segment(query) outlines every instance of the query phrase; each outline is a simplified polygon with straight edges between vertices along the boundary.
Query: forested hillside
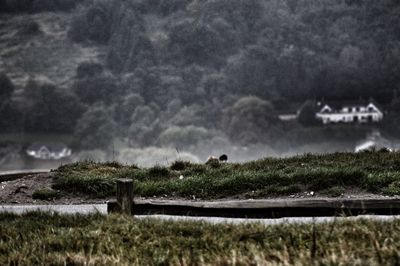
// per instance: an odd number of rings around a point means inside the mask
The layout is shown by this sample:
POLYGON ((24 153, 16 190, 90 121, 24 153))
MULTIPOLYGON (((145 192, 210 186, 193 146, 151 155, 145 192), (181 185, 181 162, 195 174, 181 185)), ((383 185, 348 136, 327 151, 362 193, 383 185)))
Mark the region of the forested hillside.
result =
MULTIPOLYGON (((400 85, 400 3, 396 0, 127 0, 70 0, 66 1, 34 0, 9 1, 1 0, 0 5, 1 74, 0 81, 0 131, 7 132, 69 133, 74 135, 76 147, 83 150, 103 149, 110 152, 123 147, 118 156, 122 158, 140 157, 136 149, 150 147, 168 147, 200 155, 241 147, 258 146, 274 155, 304 145, 318 145, 328 140, 342 142, 333 149, 353 149, 349 145, 364 136, 371 128, 367 126, 350 126, 321 127, 312 123, 282 123, 276 114, 294 112, 307 100, 322 99, 354 99, 374 97, 388 112, 380 128, 389 135, 396 136, 400 131, 396 123, 400 115, 400 101, 394 96, 400 85)), ((309 146, 310 151, 317 149, 309 146)))

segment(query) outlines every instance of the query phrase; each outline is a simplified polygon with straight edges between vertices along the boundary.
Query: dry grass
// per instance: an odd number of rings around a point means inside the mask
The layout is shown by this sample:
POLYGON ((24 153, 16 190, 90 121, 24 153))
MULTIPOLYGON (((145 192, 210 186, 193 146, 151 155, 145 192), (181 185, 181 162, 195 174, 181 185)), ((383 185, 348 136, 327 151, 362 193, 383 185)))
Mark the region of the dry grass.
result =
POLYGON ((400 261, 400 220, 382 222, 362 220, 319 224, 292 224, 265 226, 257 223, 236 225, 226 224, 211 224, 203 222, 176 222, 151 219, 138 220, 132 217, 111 215, 103 216, 98 214, 90 215, 53 215, 46 213, 29 213, 21 216, 10 214, 0 214, 0 265, 30 265, 34 264, 57 265, 294 265, 397 265, 400 261))

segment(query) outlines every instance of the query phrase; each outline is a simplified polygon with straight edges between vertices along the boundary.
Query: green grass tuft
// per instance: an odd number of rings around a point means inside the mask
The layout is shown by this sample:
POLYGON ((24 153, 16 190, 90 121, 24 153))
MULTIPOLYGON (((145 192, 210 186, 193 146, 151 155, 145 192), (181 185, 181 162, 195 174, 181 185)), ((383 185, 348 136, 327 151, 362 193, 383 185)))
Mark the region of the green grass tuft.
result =
POLYGON ((388 194, 392 196, 396 196, 400 195, 400 180, 397 180, 395 181, 390 184, 389 185, 387 189, 385 190, 386 194, 388 194))
POLYGON ((171 164, 170 169, 176 171, 181 171, 186 169, 191 166, 191 163, 188 161, 175 161, 171 164))
POLYGON ((148 174, 148 178, 154 180, 163 179, 167 179, 171 176, 170 171, 167 167, 161 166, 155 166, 153 167, 148 169, 147 174, 148 174))
POLYGON ((33 192, 32 197, 33 199, 46 200, 51 200, 56 199, 61 197, 61 193, 58 191, 48 188, 43 188, 45 189, 40 189, 33 192))

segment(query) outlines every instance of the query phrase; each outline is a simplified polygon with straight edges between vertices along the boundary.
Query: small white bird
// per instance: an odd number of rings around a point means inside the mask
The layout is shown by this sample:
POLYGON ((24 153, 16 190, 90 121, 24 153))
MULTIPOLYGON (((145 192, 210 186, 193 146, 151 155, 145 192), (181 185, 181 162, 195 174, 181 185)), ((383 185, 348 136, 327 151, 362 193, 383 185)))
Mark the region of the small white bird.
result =
POLYGON ((179 180, 181 180, 185 177, 182 175, 181 175, 179 176, 179 180))

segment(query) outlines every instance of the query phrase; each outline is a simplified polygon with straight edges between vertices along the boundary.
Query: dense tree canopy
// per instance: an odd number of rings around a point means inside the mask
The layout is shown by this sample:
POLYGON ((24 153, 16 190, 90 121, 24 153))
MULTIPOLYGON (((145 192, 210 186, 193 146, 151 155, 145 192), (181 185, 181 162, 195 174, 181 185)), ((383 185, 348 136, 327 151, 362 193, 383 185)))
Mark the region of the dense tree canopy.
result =
POLYGON ((21 129, 21 115, 20 111, 13 103, 12 99, 12 95, 15 89, 14 85, 5 73, 0 73, 0 133, 8 132, 12 132, 17 131, 21 129))
POLYGON ((82 114, 84 110, 84 106, 80 103, 78 98, 69 92, 58 88, 51 84, 36 84, 32 81, 26 89, 30 91, 27 96, 26 103, 31 102, 26 107, 24 111, 24 117, 25 129, 29 132, 67 133, 72 133, 75 128, 75 124, 77 120, 82 114))
POLYGON ((11 96, 14 91, 14 85, 5 73, 0 73, 0 103, 5 101, 9 100, 11 96))
POLYGON ((105 106, 99 104, 94 106, 83 114, 81 118, 78 121, 75 130, 75 138, 78 146, 84 149, 92 150, 97 148, 106 149, 110 148, 112 144, 115 137, 116 129, 116 125, 113 119, 109 114, 105 106))
POLYGON ((269 102, 253 96, 240 98, 233 106, 228 109, 225 118, 226 119, 225 123, 232 139, 242 143, 256 143, 268 136, 268 134, 276 120, 272 114, 273 107, 269 102))

